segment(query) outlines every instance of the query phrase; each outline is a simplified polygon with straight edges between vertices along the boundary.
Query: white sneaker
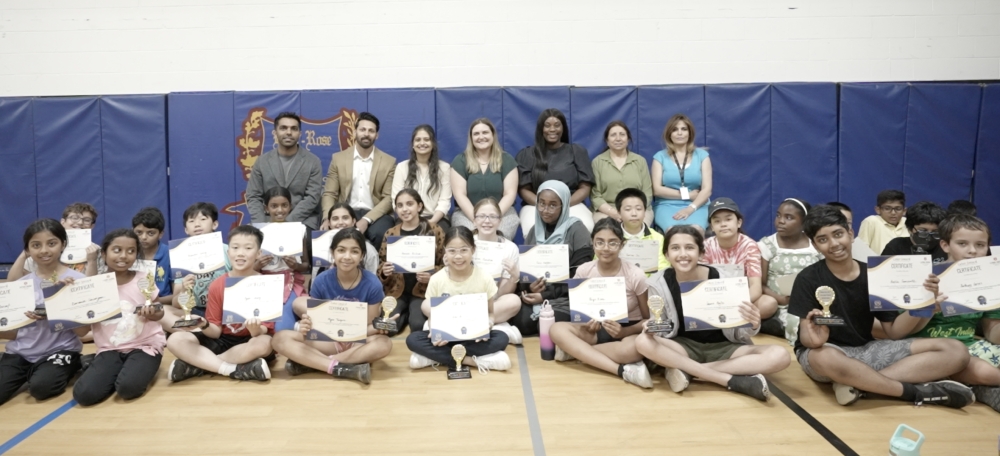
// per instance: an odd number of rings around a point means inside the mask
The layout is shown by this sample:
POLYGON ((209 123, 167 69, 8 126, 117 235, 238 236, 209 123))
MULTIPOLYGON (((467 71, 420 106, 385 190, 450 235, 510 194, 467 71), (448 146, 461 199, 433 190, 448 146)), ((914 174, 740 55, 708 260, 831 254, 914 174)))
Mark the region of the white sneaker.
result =
POLYGON ((568 361, 576 359, 565 352, 557 345, 555 348, 555 352, 554 359, 556 361, 563 362, 568 361))
POLYGON ((505 371, 511 368, 511 362, 509 356, 503 351, 499 351, 494 353, 473 358, 481 374, 485 375, 491 370, 505 371))
POLYGON ((513 345, 521 345, 523 341, 523 337, 519 330, 515 327, 506 322, 502 323, 493 325, 493 329, 500 331, 507 335, 509 339, 509 343, 513 345))
POLYGON ((639 362, 624 365, 623 378, 626 382, 645 388, 652 388, 653 386, 649 372, 644 363, 641 361, 639 362))
POLYGON ((433 366, 439 364, 432 360, 422 355, 412 353, 410 358, 409 365, 411 369, 421 369, 426 367, 433 366))
POLYGON ((687 389, 690 383, 691 377, 680 369, 672 368, 667 368, 665 372, 665 377, 672 391, 676 393, 679 393, 687 389))
POLYGON ((848 385, 833 382, 832 385, 835 395, 837 401, 839 405, 847 406, 852 404, 859 400, 862 395, 860 391, 855 388, 848 385))

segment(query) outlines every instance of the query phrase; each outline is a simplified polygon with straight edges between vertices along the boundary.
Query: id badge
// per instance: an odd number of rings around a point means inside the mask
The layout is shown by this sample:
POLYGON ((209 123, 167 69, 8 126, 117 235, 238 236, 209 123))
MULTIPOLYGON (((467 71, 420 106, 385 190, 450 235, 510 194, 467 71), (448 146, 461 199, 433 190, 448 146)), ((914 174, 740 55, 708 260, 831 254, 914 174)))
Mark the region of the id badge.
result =
POLYGON ((689 189, 685 186, 683 186, 679 188, 680 194, 680 199, 683 200, 690 200, 690 194, 689 189))

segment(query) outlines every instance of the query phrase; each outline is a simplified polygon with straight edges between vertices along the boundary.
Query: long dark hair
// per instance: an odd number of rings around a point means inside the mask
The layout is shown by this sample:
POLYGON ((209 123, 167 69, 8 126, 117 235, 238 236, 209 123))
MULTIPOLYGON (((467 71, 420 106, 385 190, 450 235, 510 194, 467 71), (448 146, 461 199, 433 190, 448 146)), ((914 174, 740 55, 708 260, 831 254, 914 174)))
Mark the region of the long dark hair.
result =
POLYGON ((440 165, 438 145, 433 127, 427 124, 424 124, 416 126, 411 136, 411 149, 408 164, 408 170, 405 182, 405 187, 414 188, 417 186, 417 176, 418 170, 417 155, 412 146, 417 133, 422 130, 429 135, 432 147, 428 161, 428 175, 430 182, 429 194, 436 192, 441 186, 439 173, 440 165))
POLYGON ((537 190, 543 182, 547 180, 548 170, 548 164, 547 160, 548 156, 547 146, 544 136, 544 124, 547 119, 551 117, 557 118, 562 124, 563 129, 560 141, 569 144, 569 129, 565 115, 559 110, 554 108, 550 108, 542 111, 536 123, 535 140, 533 147, 534 166, 531 172, 532 182, 534 189, 537 190))
POLYGON ((362 269, 365 262, 365 258, 367 253, 366 240, 363 234, 355 228, 346 228, 338 231, 334 236, 331 242, 330 250, 331 258, 333 257, 333 253, 341 242, 348 239, 354 240, 358 244, 361 251, 361 256, 357 268, 362 269))
MULTIPOLYGON (((417 202, 421 204, 422 208, 426 206, 418 192, 411 188, 404 188, 397 194, 395 200, 393 201, 395 209, 396 200, 398 200, 399 196, 405 194, 410 196, 417 202)), ((419 235, 426 235, 430 230, 430 222, 420 214, 421 210, 417 215, 419 222, 419 235)), ((403 224, 400 221, 400 226, 403 224)))
POLYGON ((28 251, 31 238, 36 234, 48 231, 55 237, 61 241, 64 250, 68 241, 68 235, 64 227, 56 220, 49 218, 43 218, 32 222, 26 229, 23 236, 24 252, 28 251))
POLYGON ((132 229, 120 228, 107 233, 103 239, 100 247, 101 251, 104 255, 104 261, 107 262, 108 258, 107 251, 111 244, 116 238, 125 237, 134 240, 136 247, 136 260, 143 260, 144 258, 139 238, 132 229))

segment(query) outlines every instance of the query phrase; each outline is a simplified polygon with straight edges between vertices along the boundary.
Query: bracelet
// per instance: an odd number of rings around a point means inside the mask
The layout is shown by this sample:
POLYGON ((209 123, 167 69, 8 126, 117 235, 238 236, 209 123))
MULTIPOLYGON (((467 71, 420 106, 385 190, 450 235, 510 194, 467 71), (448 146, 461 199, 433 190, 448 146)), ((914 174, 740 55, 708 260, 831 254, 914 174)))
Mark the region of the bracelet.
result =
POLYGON ((693 209, 693 210, 697 210, 698 208, 698 206, 694 203, 692 203, 687 206, 693 209))

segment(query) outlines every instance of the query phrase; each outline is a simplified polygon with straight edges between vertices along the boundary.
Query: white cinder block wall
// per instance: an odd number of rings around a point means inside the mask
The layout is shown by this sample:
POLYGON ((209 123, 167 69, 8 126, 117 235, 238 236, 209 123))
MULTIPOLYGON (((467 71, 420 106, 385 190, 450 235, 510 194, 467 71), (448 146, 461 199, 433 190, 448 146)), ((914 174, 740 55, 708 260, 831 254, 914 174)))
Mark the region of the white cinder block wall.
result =
POLYGON ((546 85, 619 85, 696 83, 807 81, 891 81, 1000 79, 1000 0, 392 0, 0 0, 0 96, 162 93, 177 91, 546 85))

